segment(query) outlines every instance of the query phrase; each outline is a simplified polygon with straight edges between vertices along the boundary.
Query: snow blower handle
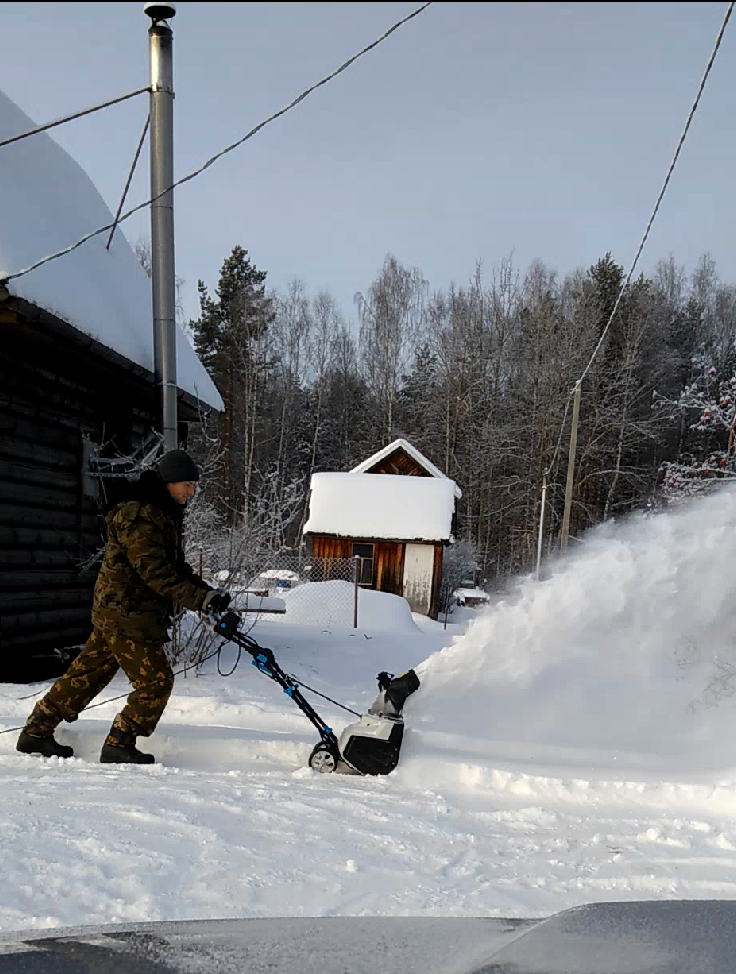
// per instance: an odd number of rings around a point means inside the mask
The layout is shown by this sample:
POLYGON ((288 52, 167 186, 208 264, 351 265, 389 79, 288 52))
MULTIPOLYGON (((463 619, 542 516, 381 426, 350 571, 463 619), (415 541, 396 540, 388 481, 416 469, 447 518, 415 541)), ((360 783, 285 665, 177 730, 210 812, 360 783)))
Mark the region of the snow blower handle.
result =
POLYGON ((253 663, 262 671, 273 677, 277 670, 281 670, 276 666, 273 652, 269 649, 261 646, 247 635, 239 632, 240 617, 235 611, 229 611, 222 613, 211 613, 212 627, 214 632, 225 639, 234 642, 253 657, 253 663))
POLYGON ((213 612, 211 615, 213 630, 217 634, 230 641, 238 631, 240 622, 240 618, 238 614, 232 611, 222 613, 213 612))

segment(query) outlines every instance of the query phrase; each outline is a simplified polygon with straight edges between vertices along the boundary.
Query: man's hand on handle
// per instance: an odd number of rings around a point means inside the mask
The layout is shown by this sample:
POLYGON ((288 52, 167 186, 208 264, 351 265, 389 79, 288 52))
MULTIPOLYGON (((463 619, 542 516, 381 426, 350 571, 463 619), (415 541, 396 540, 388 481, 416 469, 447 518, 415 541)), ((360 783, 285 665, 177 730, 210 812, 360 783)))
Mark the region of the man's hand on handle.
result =
POLYGON ((202 608, 203 613, 209 615, 226 611, 231 601, 231 595, 224 590, 220 588, 210 591, 206 596, 203 603, 202 608))

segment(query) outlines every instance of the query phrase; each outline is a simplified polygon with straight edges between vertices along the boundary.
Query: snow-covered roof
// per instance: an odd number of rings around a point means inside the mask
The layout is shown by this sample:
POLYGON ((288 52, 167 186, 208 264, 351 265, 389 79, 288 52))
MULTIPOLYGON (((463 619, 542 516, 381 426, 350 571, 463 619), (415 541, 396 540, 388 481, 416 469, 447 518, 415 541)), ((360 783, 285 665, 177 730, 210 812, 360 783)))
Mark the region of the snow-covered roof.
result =
MULTIPOLYGON (((57 259, 7 284, 9 292, 52 314, 150 372, 154 371, 151 291, 150 282, 122 232, 118 228, 109 252, 105 246, 107 234, 95 237, 70 254, 57 259)), ((45 132, 0 149, 0 278, 71 244, 89 232, 112 222, 112 214, 86 172, 45 132)), ((179 388, 218 410, 224 409, 221 397, 184 333, 177 331, 177 376, 179 388)), ((36 124, 0 90, 0 140, 34 128, 36 124)))
POLYGON ((441 479, 398 475, 358 475, 352 473, 320 473, 312 475, 309 518, 303 532, 355 538, 401 540, 450 541, 455 503, 455 483, 445 477, 441 479))
MULTIPOLYGON (((431 476, 435 478, 449 480, 446 475, 406 439, 398 438, 352 469, 349 473, 364 473, 399 449, 403 449, 420 466, 431 476)), ((451 481, 454 485, 455 495, 458 499, 462 497, 462 492, 455 482, 451 481)))
POLYGON ((291 581, 295 582, 299 581, 299 574, 293 571, 286 569, 273 569, 262 571, 257 577, 257 579, 284 581, 291 581))

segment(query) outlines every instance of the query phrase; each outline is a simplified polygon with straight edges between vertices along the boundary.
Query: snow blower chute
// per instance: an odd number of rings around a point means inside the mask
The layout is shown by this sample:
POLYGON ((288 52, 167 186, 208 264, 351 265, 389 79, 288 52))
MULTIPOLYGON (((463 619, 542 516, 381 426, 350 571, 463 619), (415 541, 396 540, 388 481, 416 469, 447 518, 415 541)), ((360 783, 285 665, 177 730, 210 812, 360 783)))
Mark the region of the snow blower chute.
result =
POLYGON ((365 775, 385 775, 394 770, 398 762, 403 736, 404 725, 402 711, 405 701, 419 686, 419 680, 413 669, 396 678, 386 672, 378 673, 379 693, 368 712, 343 730, 338 739, 331 728, 327 726, 301 692, 299 682, 283 671, 276 661, 271 650, 260 646, 255 640, 239 631, 240 617, 233 611, 213 619, 213 629, 217 634, 234 643, 250 655, 254 666, 277 683, 316 728, 321 739, 309 755, 309 766, 322 773, 336 772, 365 775))

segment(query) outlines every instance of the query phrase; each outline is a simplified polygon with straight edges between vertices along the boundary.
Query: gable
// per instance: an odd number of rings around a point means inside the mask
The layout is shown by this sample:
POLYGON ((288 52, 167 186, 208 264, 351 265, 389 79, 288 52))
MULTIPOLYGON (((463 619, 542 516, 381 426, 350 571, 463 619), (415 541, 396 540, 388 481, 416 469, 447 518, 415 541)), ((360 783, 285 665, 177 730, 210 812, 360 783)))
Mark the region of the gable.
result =
MULTIPOLYGON (((449 480, 446 474, 436 466, 414 446, 408 441, 402 438, 398 438, 353 468, 349 473, 356 474, 370 473, 397 476, 431 477, 441 480, 449 480)), ((453 485, 456 498, 462 498, 462 492, 454 481, 450 481, 453 485)))
POLYGON ((372 466, 364 470, 363 473, 427 477, 433 476, 418 463, 403 447, 399 447, 394 452, 379 460, 372 466))

